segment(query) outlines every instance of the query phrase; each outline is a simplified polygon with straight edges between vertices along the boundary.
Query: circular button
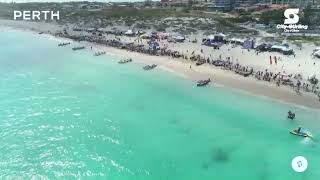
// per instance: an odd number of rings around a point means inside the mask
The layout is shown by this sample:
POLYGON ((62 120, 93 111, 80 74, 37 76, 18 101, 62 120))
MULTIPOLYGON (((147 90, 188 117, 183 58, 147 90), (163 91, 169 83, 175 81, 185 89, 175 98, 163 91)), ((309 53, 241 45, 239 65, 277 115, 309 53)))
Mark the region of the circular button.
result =
POLYGON ((308 163, 305 157, 301 156, 296 156, 298 157, 293 158, 291 163, 292 169, 296 172, 303 172, 307 169, 308 165, 308 163))

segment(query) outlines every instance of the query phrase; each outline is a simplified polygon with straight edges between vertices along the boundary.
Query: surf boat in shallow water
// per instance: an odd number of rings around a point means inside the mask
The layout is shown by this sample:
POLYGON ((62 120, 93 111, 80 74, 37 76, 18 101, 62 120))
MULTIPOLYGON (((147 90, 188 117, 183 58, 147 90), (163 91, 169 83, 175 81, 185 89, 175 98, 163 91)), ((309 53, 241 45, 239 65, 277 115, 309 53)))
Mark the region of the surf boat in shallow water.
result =
POLYGON ((130 59, 127 59, 121 60, 117 63, 122 64, 128 63, 133 61, 132 60, 131 57, 130 59))
POLYGON ((72 48, 73 51, 85 49, 85 47, 83 46, 81 47, 76 47, 72 48))
POLYGON ((97 52, 93 55, 95 56, 99 56, 104 55, 107 53, 103 51, 101 52, 97 52))
POLYGON ((198 87, 208 85, 211 81, 210 77, 209 79, 205 80, 201 80, 197 82, 197 85, 198 87))
POLYGON ((304 137, 307 137, 313 139, 313 135, 309 132, 305 130, 303 130, 300 126, 299 128, 291 130, 290 133, 293 135, 304 137))
POLYGON ((66 43, 59 43, 58 45, 59 47, 64 46, 66 46, 70 44, 70 42, 66 43))

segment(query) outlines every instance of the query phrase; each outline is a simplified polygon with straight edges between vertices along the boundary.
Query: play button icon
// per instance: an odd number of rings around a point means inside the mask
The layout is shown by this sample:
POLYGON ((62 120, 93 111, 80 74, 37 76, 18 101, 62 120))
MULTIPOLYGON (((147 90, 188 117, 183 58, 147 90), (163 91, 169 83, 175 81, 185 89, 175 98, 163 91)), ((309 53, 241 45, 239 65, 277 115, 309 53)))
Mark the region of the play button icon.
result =
POLYGON ((296 172, 303 172, 307 169, 308 165, 308 163, 305 157, 301 156, 296 156, 298 157, 293 158, 291 163, 292 169, 296 172))

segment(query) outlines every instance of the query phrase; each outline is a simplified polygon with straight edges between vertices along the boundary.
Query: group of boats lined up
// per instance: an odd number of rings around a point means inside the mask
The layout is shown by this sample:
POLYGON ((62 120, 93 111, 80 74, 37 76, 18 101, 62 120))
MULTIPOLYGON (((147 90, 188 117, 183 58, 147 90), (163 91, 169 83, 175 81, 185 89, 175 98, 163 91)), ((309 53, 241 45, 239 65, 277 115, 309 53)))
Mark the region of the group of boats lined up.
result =
MULTIPOLYGON (((104 55, 107 53, 104 51, 97 51, 99 52, 95 52, 94 55, 95 56, 99 56, 104 55)), ((85 47, 83 46, 79 46, 77 47, 73 47, 72 49, 73 51, 85 49, 85 47)), ((59 47, 66 46, 72 44, 69 42, 65 43, 59 43, 58 45, 59 47)))
MULTIPOLYGON (((79 46, 77 47, 73 47, 72 49, 73 51, 85 49, 85 47, 83 46, 79 46)), ((65 42, 63 43, 59 43, 58 46, 61 47, 66 46, 72 44, 69 42, 65 42)), ((96 55, 98 53, 100 54, 98 55, 103 55, 99 53, 103 53, 105 54, 105 52, 98 52, 94 54, 96 55)))
MULTIPOLYGON (((208 79, 196 81, 198 82, 196 83, 198 87, 204 86, 208 85, 211 81, 211 80, 209 77, 208 79)), ((153 69, 157 67, 157 65, 155 64, 151 64, 153 65, 147 65, 143 67, 143 70, 148 71, 153 69)), ((118 62, 120 64, 124 64, 129 62, 133 62, 132 61, 131 57, 130 59, 125 59, 118 62)))
MULTIPOLYGON (((295 129, 289 131, 290 133, 291 134, 297 136, 301 136, 301 137, 314 139, 313 135, 308 131, 299 127, 295 129)), ((199 87, 205 86, 210 84, 211 80, 209 77, 208 79, 202 80, 200 80, 196 82, 196 86, 199 87)), ((148 71, 153 69, 157 67, 156 63, 151 65, 147 65, 143 67, 143 70, 148 71)), ((236 73, 246 76, 250 75, 253 73, 251 69, 250 71, 246 72, 242 71, 237 71, 236 73)), ((123 59, 117 62, 120 64, 125 64, 133 61, 131 60, 133 59, 129 58, 127 59, 123 59)), ((291 120, 294 120, 295 118, 295 113, 294 113, 290 111, 289 110, 287 118, 291 120)), ((75 47, 71 49, 74 51, 84 49, 86 48, 83 46, 79 46, 81 47, 75 47)), ((222 66, 224 62, 220 61, 216 61, 213 63, 217 66, 222 66)), ((105 54, 107 53, 103 51, 101 52, 97 52, 93 55, 96 56, 100 56, 105 54)), ((59 46, 65 46, 70 45, 70 42, 66 43, 61 43, 57 45, 59 46)))

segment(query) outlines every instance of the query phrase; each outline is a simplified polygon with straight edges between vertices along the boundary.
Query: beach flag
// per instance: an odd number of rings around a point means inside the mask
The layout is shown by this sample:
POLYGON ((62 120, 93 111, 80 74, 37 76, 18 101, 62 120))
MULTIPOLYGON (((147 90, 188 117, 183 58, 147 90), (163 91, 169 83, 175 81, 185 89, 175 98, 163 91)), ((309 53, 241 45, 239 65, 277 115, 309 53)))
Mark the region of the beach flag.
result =
POLYGON ((272 57, 270 55, 270 65, 272 65, 272 57))

